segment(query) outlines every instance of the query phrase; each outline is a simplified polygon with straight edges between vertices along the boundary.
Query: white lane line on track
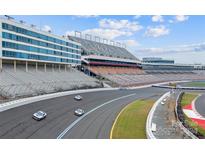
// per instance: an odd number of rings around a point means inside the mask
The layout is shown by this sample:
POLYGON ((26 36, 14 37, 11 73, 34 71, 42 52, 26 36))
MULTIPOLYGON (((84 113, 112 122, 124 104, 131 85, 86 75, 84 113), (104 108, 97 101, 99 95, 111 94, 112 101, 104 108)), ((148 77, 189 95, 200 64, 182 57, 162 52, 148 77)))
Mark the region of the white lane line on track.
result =
POLYGON ((133 93, 133 94, 126 95, 121 97, 116 98, 102 104, 94 108, 86 113, 82 116, 80 117, 72 123, 62 132, 60 134, 57 138, 58 139, 62 139, 69 130, 70 130, 79 122, 84 118, 93 112, 102 107, 115 101, 125 98, 135 95, 137 93, 133 93))

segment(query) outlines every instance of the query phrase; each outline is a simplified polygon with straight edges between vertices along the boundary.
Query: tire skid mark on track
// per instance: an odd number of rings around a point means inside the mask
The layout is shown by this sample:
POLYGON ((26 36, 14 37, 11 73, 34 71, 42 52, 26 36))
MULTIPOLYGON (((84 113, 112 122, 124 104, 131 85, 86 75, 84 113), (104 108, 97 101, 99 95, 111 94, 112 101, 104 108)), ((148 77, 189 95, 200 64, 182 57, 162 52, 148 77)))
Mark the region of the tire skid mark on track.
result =
MULTIPOLYGON (((106 118, 100 126, 100 129, 97 131, 96 138, 101 138, 99 137, 100 135, 100 131, 101 133, 102 129, 106 122, 110 117, 113 113, 112 112, 108 114, 106 118)), ((125 104, 124 104, 120 106, 125 106, 125 104)))
POLYGON ((116 98, 102 104, 94 108, 86 113, 82 116, 80 117, 68 126, 64 131, 59 134, 61 135, 58 135, 57 139, 62 139, 66 134, 68 132, 79 122, 88 115, 98 109, 106 105, 118 100, 129 97, 137 94, 135 93, 131 93, 133 94, 125 95, 121 97, 116 98))
MULTIPOLYGON (((107 116, 103 122, 100 126, 100 129, 98 130, 96 138, 101 138, 99 137, 101 130, 102 132, 102 129, 106 122, 110 117, 113 113, 114 112, 110 112, 107 116)), ((137 98, 135 96, 135 99, 133 99, 133 101, 125 102, 121 104, 118 106, 114 106, 114 108, 118 108, 120 106, 121 109, 125 107, 126 106, 131 103, 135 100, 139 100, 144 98, 141 97, 137 98)), ((117 112, 113 114, 115 114, 115 115, 119 112, 117 112)), ((119 111, 120 113, 120 110, 119 111)), ((112 125, 111 126, 112 128, 112 125)))
MULTIPOLYGON (((6 130, 5 131, 4 133, 0 134, 0 137, 11 136, 8 138, 16 138, 16 136, 20 135, 25 131, 30 128, 33 127, 35 122, 31 122, 32 119, 28 118, 14 125, 10 129, 6 130), (14 131, 18 129, 18 131, 16 132, 14 131)), ((33 136, 36 133, 42 128, 47 127, 47 123, 48 125, 57 119, 63 118, 61 117, 66 113, 73 113, 73 111, 76 107, 76 103, 73 99, 73 102, 71 104, 69 102, 69 104, 72 108, 67 109, 69 110, 64 111, 61 113, 56 115, 51 119, 47 120, 49 119, 47 117, 46 121, 43 121, 40 126, 38 123, 38 127, 32 132, 26 136, 25 137, 25 138, 29 138, 33 136)), ((14 116, 14 118, 10 121, 6 121, 1 124, 0 127, 4 127, 7 123, 8 126, 9 122, 10 124, 17 119, 21 118, 19 117, 24 117, 26 115, 21 115, 19 116, 14 116)), ((46 105, 42 105, 42 106, 37 109, 37 110, 41 110, 41 108, 45 108, 46 107, 47 112, 50 116, 53 112, 52 109, 52 105, 47 107, 46 105)), ((65 109, 65 106, 64 108, 62 107, 66 104, 65 103, 61 103, 61 105, 57 106, 59 107, 54 109, 56 110, 65 109)), ((88 105, 93 103, 93 101, 90 101, 86 104, 88 105)), ((64 101, 62 102, 66 102, 66 97, 65 96, 64 101)), ((36 106, 36 104, 31 104, 32 106, 36 106)), ((29 115, 31 114, 30 112, 29 115)), ((71 97, 73 97, 72 95, 71 97)), ((37 126, 36 124, 35 126, 37 126)))
MULTIPOLYGON (((129 90, 105 92, 92 93, 92 95, 88 95, 83 96, 86 100, 81 103, 74 102, 73 97, 74 95, 67 96, 41 101, 36 103, 23 106, 11 109, 7 111, 1 112, 0 123, 0 138, 56 138, 59 134, 61 132, 70 124, 74 122, 79 117, 73 116, 73 110, 76 107, 74 106, 83 105, 79 107, 86 107, 86 111, 92 110, 94 108, 112 99, 125 95, 136 93, 136 96, 144 95, 144 89, 141 90, 129 90), (37 122, 32 119, 31 116, 36 110, 42 110, 46 111, 49 115, 46 119, 41 122, 37 122)), ((106 113, 102 113, 103 120, 96 125, 100 126, 102 121, 107 117, 106 113)), ((146 97, 151 90, 152 94, 154 88, 146 89, 146 97)), ((104 127, 102 131, 103 132, 105 127, 107 133, 109 128, 102 126, 104 127)), ((97 133, 97 129, 91 128, 95 130, 95 134, 97 133)), ((91 133, 92 136, 92 132, 88 132, 87 135, 91 133)), ((116 112, 115 108, 113 108, 113 111, 116 112)), ((115 119, 114 118, 113 114, 111 119, 115 119)), ((86 118, 89 123, 90 119, 86 118)), ((73 131, 69 132, 72 134, 73 131)), ((102 134, 99 135, 105 135, 104 133, 102 134)), ((107 122, 104 124, 107 125, 107 122)), ((156 88, 156 92, 158 91, 156 88)), ((86 128, 86 126, 83 127, 86 128)), ((99 113, 94 113, 97 114, 99 113)), ((82 123, 78 124, 79 125, 82 123)))
POLYGON ((35 121, 31 118, 26 119, 23 121, 17 124, 13 127, 8 130, 3 134, 0 136, 2 137, 8 134, 8 133, 10 134, 11 132, 12 136, 14 136, 20 134, 25 130, 31 127, 33 127, 34 124, 36 127, 36 122, 38 126, 37 129, 27 136, 24 138, 28 138, 30 137, 37 132, 37 131, 46 126, 46 124, 50 123, 55 120, 61 118, 61 116, 68 112, 70 112, 75 108, 70 108, 72 109, 67 110, 62 113, 55 116, 54 117, 54 118, 48 120, 48 118, 43 121, 40 123, 39 123, 35 121), (17 129, 15 128, 19 128, 16 126, 22 127, 21 129, 23 130, 19 131, 17 132, 19 133, 12 134, 12 130, 17 129))
MULTIPOLYGON (((91 118, 93 119, 87 122, 89 123, 86 123, 87 126, 82 130, 84 131, 81 131, 79 136, 76 138, 88 138, 86 137, 85 136, 86 132, 88 132, 90 128, 91 130, 94 122, 95 123, 98 118, 106 112, 108 113, 108 114, 100 125, 100 126, 95 133, 96 133, 95 136, 96 137, 92 136, 94 137, 92 138, 101 138, 99 137, 101 132, 102 132, 103 127, 107 121, 113 113, 114 112, 110 112, 110 110, 101 110, 103 111, 99 111, 95 116, 95 117, 91 118)), ((161 96, 161 94, 153 94, 151 95, 150 95, 146 97, 136 97, 136 95, 133 99, 133 101, 129 101, 130 102, 125 101, 125 102, 120 104, 116 106, 113 107, 115 108, 119 108, 120 105, 120 108, 124 108, 122 107, 125 106, 130 103, 131 103, 135 100, 137 99, 138 100, 142 100, 146 99, 155 98, 161 96)), ((66 138, 70 138, 69 135, 71 134, 67 133, 66 136, 66 138)), ((78 125, 74 126, 76 127, 80 126, 78 125)), ((112 123, 110 126, 112 127, 112 123)), ((111 105, 110 103, 109 105, 111 105)))
MULTIPOLYGON (((96 116, 89 124, 83 132, 81 136, 79 137, 82 138, 83 138, 84 134, 88 131, 91 126, 92 128, 92 124, 96 122, 96 121, 99 117, 100 116, 106 112, 111 111, 109 110, 104 110, 100 112, 98 112, 100 113, 96 115, 96 116)), ((110 112, 107 116, 103 121, 98 130, 96 136, 96 138, 99 138, 99 135, 102 129, 102 128, 106 122, 110 117, 113 113, 114 112, 110 112)), ((125 106, 127 103, 130 103, 128 102, 124 102, 123 104, 119 104, 119 106, 113 106, 116 108, 120 106, 121 107, 125 106)), ((134 99, 142 99, 140 98, 135 98, 137 97, 133 98, 134 99)))
POLYGON ((79 137, 82 138, 92 125, 99 117, 99 116, 107 111, 103 110, 102 112, 99 112, 99 115, 98 113, 94 119, 93 119, 82 133, 83 134, 79 137))

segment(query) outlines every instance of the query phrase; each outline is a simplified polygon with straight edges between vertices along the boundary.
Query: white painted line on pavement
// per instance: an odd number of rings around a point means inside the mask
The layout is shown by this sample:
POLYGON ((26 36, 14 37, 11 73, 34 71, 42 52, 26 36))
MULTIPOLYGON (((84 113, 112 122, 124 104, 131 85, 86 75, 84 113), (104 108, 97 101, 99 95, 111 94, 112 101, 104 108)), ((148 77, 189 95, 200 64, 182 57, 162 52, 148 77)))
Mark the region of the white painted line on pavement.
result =
POLYGON ((120 97, 116 98, 102 104, 94 108, 86 113, 82 116, 80 117, 72 123, 62 132, 60 134, 57 138, 58 139, 62 139, 69 130, 70 130, 79 122, 84 118, 93 112, 102 107, 115 101, 125 98, 135 95, 137 94, 135 93, 127 95, 120 97))

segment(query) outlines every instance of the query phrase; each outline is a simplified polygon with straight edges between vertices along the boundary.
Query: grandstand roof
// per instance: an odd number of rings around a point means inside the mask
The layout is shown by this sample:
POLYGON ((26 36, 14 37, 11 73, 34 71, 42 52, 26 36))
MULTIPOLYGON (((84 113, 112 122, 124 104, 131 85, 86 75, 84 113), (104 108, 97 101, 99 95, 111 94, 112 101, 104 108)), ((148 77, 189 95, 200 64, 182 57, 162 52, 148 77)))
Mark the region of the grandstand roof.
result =
POLYGON ((98 59, 102 60, 115 61, 123 62, 138 63, 142 63, 138 60, 126 59, 117 58, 113 57, 100 56, 96 55, 89 55, 87 56, 83 56, 82 55, 81 60, 90 59, 98 59))
POLYGON ((71 40, 81 43, 83 51, 83 53, 81 54, 88 55, 94 55, 110 57, 120 58, 123 59, 138 60, 135 56, 130 53, 127 49, 120 47, 103 43, 94 41, 81 38, 73 36, 69 36, 71 40))

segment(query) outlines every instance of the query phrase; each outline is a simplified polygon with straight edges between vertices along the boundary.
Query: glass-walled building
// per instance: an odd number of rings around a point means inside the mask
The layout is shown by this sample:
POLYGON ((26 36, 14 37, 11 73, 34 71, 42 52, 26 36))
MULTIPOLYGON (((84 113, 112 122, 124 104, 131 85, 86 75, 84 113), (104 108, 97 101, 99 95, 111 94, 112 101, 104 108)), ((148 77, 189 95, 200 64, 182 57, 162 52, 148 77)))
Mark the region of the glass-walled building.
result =
POLYGON ((152 63, 163 64, 174 64, 175 63, 174 60, 164 59, 157 57, 146 57, 148 58, 143 58, 142 61, 144 63, 149 63, 154 64, 152 63))
POLYGON ((30 26, 22 22, 18 22, 12 19, 7 19, 1 18, 0 21, 0 64, 2 68, 2 60, 12 60, 34 62, 46 63, 51 64, 51 63, 56 64, 65 64, 72 65, 76 66, 81 64, 81 45, 78 43, 68 39, 68 38, 55 35, 50 32, 46 32, 38 29, 32 25, 30 26))

